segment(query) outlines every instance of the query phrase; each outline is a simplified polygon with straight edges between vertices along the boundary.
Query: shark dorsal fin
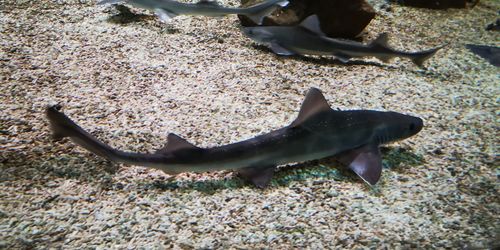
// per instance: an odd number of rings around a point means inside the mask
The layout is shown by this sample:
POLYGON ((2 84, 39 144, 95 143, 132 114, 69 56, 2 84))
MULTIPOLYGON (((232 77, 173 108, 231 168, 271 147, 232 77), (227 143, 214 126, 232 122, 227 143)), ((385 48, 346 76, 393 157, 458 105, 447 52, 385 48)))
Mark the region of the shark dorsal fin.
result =
POLYGON ((197 4, 202 5, 206 5, 219 6, 219 3, 215 0, 201 0, 196 3, 197 4))
POLYGON ((319 19, 317 15, 310 15, 298 25, 310 31, 322 36, 325 36, 325 33, 321 30, 320 23, 319 19))
POLYGON ((292 122, 291 126, 295 126, 300 124, 307 120, 307 119, 320 112, 326 111, 330 111, 331 109, 328 103, 323 95, 319 89, 315 88, 311 88, 307 93, 305 99, 302 104, 298 116, 294 122, 292 122))
POLYGON ((190 149, 197 149, 199 148, 195 146, 179 136, 173 133, 170 133, 167 138, 167 145, 163 148, 157 151, 156 153, 158 154, 162 154, 174 152, 179 150, 190 149))
POLYGON ((370 43, 370 46, 375 47, 382 47, 387 48, 388 46, 388 42, 389 38, 388 33, 382 33, 374 40, 370 43))

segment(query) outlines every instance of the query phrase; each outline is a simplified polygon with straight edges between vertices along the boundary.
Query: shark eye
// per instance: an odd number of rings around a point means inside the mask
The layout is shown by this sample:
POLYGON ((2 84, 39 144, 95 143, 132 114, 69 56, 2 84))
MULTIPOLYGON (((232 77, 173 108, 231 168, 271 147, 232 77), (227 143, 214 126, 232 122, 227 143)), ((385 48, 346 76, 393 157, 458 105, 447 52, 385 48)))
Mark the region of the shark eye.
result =
POLYGON ((409 126, 409 130, 412 131, 415 129, 415 124, 413 123, 412 122, 409 126))

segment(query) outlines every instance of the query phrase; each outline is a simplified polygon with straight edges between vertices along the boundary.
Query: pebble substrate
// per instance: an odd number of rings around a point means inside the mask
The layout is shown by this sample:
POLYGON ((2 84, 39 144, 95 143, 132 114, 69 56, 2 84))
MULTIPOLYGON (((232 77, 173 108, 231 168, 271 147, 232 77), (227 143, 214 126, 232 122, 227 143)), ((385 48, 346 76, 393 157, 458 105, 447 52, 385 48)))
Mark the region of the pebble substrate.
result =
MULTIPOLYGON (((144 14, 127 19, 112 17, 117 12, 111 7, 96 6, 94 1, 78 0, 0 1, 0 249, 60 247, 75 248, 228 248, 251 249, 255 248, 394 247, 491 247, 498 241, 499 209, 498 160, 499 70, 463 48, 466 43, 498 45, 499 33, 485 31, 484 27, 496 19, 500 1, 483 0, 473 9, 426 10, 398 6, 382 7, 386 1, 370 1, 380 13, 367 28, 366 41, 383 32, 391 33, 390 43, 398 49, 416 50, 449 44, 421 69, 403 59, 384 64, 374 59, 359 60, 348 64, 341 64, 327 58, 278 58, 240 34, 237 18, 177 17, 169 24, 163 24, 148 11, 132 10, 144 14), (160 171, 133 166, 114 165, 66 141, 52 142, 43 110, 47 104, 61 103, 66 113, 99 138, 118 148, 132 151, 153 152, 164 145, 168 131, 176 133, 197 145, 207 147, 239 141, 286 125, 294 119, 306 91, 313 86, 322 90, 333 108, 389 110, 421 116, 425 121, 425 128, 417 136, 385 147, 383 176, 376 189, 371 189, 355 176, 330 160, 288 165, 281 168, 269 189, 260 190, 247 185, 230 172, 187 174, 171 177, 160 171)), ((235 0, 224 4, 238 5, 235 0)))

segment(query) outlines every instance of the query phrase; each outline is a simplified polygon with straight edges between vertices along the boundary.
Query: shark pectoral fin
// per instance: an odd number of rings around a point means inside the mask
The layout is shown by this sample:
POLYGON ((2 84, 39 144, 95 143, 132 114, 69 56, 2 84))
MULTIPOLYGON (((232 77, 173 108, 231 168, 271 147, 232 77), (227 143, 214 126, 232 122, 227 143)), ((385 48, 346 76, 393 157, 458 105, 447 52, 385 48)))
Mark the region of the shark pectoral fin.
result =
POLYGON ((166 154, 174 152, 179 150, 190 149, 201 149, 190 143, 184 139, 173 133, 170 133, 167 137, 167 145, 163 148, 157 151, 156 150, 156 154, 166 154))
POLYGON ((285 56, 289 56, 294 55, 296 54, 292 51, 285 48, 279 44, 274 42, 272 44, 271 42, 271 47, 270 47, 273 52, 278 55, 285 56))
POLYGON ((366 182, 371 185, 375 185, 380 178, 382 169, 382 161, 380 151, 377 145, 369 144, 343 153, 338 156, 339 161, 345 164, 366 182))
POLYGON ((165 22, 169 22, 170 20, 171 19, 177 16, 177 14, 170 12, 166 10, 157 8, 157 9, 154 10, 156 15, 157 16, 159 17, 161 21, 165 22))
POLYGON ((321 30, 320 23, 319 19, 317 15, 310 15, 302 21, 299 25, 300 26, 319 35, 324 36, 326 36, 326 34, 321 30))
POLYGON ((290 126, 296 126, 301 124, 309 118, 313 116, 318 113, 332 110, 327 101, 319 89, 315 88, 310 88, 306 95, 306 96, 302 104, 297 118, 292 122, 290 126))
POLYGON ((236 170, 242 178, 250 182, 259 188, 264 188, 268 186, 274 174, 276 166, 272 165, 268 166, 252 167, 248 167, 236 170))

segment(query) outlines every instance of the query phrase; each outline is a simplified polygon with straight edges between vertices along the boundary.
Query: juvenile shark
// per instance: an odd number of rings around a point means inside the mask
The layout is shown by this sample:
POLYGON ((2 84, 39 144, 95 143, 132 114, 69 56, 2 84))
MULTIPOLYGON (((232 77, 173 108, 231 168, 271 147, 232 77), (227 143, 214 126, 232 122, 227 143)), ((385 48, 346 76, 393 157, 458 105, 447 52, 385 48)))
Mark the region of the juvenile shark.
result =
POLYGON ((384 62, 387 62, 394 57, 405 57, 410 59, 419 66, 422 66, 424 62, 435 54, 441 47, 431 49, 417 52, 405 52, 396 50, 389 47, 388 42, 388 35, 384 33, 367 45, 358 42, 331 38, 326 36, 321 30, 318 17, 312 14, 297 26, 266 26, 244 27, 242 29, 243 33, 254 41, 268 45, 273 52, 279 55, 318 55, 322 56, 327 55, 333 56, 342 62, 348 62, 351 58, 373 56, 384 62))
POLYGON ((168 141, 165 147, 152 154, 125 152, 112 148, 100 141, 84 130, 59 110, 61 106, 54 106, 46 108, 46 114, 50 122, 53 138, 57 140, 68 137, 75 143, 96 154, 115 162, 149 167, 162 170, 168 174, 176 174, 184 172, 202 172, 224 170, 234 170, 258 187, 262 188, 268 185, 278 165, 295 162, 302 162, 332 156, 336 156, 343 163, 347 165, 365 181, 371 185, 375 185, 380 178, 382 167, 379 145, 413 136, 423 128, 423 121, 419 118, 394 112, 387 112, 364 110, 340 111, 331 109, 320 90, 311 88, 308 92, 297 117, 291 124, 283 128, 250 139, 235 143, 211 148, 201 148, 172 133, 167 136, 168 141))
POLYGON ((157 16, 163 21, 167 21, 179 15, 192 15, 215 16, 222 16, 232 14, 239 14, 247 16, 255 22, 260 25, 264 17, 269 15, 280 6, 286 6, 289 2, 286 0, 270 0, 245 8, 234 8, 221 6, 217 2, 208 0, 202 0, 196 3, 184 3, 172 0, 105 0, 98 2, 99 5, 106 4, 128 3, 134 6, 154 11, 157 16))

